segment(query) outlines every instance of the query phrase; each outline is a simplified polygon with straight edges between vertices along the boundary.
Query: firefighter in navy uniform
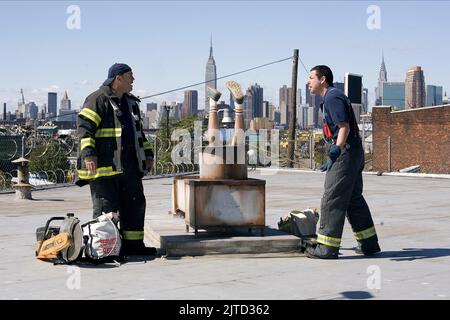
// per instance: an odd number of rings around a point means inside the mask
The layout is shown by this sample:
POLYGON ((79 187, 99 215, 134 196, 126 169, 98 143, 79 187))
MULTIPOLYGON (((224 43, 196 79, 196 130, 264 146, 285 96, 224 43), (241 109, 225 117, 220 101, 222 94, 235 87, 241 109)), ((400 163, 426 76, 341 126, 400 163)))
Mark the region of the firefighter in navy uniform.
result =
POLYGON ((127 255, 156 255, 156 249, 144 246, 144 224, 146 205, 146 200, 143 192, 142 177, 152 168, 153 160, 153 152, 144 134, 139 107, 140 100, 131 94, 134 79, 132 70, 128 65, 117 63, 110 67, 107 79, 99 89, 87 97, 83 107, 78 116, 77 128, 80 141, 79 156, 77 162, 77 172, 76 185, 83 186, 89 182, 93 204, 93 213, 94 219, 103 213, 118 212, 120 216, 120 230, 122 237, 122 254, 127 255))
POLYGON ((380 251, 376 232, 369 208, 362 194, 363 188, 362 171, 364 167, 364 153, 358 127, 350 101, 341 90, 333 87, 333 74, 329 67, 321 65, 311 69, 308 82, 311 93, 323 96, 323 115, 324 137, 330 144, 327 161, 321 168, 322 171, 327 171, 325 179, 324 189, 321 205, 320 225, 318 230, 316 243, 307 247, 305 253, 309 258, 332 259, 337 259, 346 215, 348 219, 358 243, 356 253, 367 255, 371 255, 380 251))

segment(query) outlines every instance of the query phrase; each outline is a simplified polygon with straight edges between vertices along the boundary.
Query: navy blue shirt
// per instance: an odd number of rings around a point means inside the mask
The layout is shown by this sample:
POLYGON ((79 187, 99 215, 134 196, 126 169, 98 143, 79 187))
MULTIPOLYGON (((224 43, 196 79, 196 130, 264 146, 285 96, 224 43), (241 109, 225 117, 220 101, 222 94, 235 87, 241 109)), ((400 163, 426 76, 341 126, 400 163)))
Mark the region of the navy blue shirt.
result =
POLYGON ((327 91, 324 97, 323 110, 323 121, 327 123, 332 133, 333 139, 337 139, 339 130, 337 124, 345 122, 349 124, 350 130, 349 136, 358 134, 359 130, 356 122, 355 117, 350 101, 346 95, 340 90, 334 87, 330 86, 327 91))

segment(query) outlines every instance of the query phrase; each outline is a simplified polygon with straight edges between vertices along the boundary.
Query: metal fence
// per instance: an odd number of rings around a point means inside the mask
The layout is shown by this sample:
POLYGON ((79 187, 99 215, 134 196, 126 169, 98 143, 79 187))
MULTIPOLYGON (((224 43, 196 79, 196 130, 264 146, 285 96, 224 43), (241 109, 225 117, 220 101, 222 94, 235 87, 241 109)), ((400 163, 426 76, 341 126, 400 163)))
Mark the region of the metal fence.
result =
MULTIPOLYGON (((61 136, 56 136, 45 134, 32 134, 6 134, 0 135, 0 192, 11 192, 15 183, 17 183, 18 171, 18 165, 12 162, 20 158, 25 158, 30 161, 29 166, 29 182, 34 189, 41 189, 69 185, 73 184, 75 179, 76 162, 79 139, 69 135, 61 136)), ((198 171, 198 165, 190 164, 174 164, 170 161, 163 160, 158 155, 166 154, 171 152, 171 148, 170 144, 165 143, 155 136, 149 135, 148 139, 154 146, 155 159, 152 171, 153 176, 160 177, 166 177, 181 174, 192 173, 198 171)))
MULTIPOLYGON (((312 131, 298 131, 295 140, 293 167, 294 168, 306 170, 318 170, 327 160, 329 145, 323 138, 323 134, 312 131)), ((289 141, 287 136, 287 132, 280 132, 279 155, 278 153, 279 163, 279 167, 284 168, 288 167, 291 161, 288 157, 288 147, 289 141)), ((363 142, 363 147, 365 150, 365 171, 372 171, 372 164, 373 152, 372 143, 367 138, 368 134, 366 133, 363 142)), ((259 167, 268 167, 260 159, 258 155, 258 160, 253 162, 252 168, 259 167)), ((261 151, 259 145, 257 151, 261 151)), ((271 156, 269 151, 268 156, 271 156)))
MULTIPOLYGON (((29 183, 36 189, 74 184, 78 144, 78 139, 69 135, 63 136, 54 136, 46 134, 20 134, 0 135, 0 192, 9 192, 13 190, 13 186, 17 181, 17 164, 11 162, 17 159, 23 157, 31 161, 29 168, 29 183)), ((328 150, 328 146, 324 141, 321 134, 306 131, 297 133, 295 143, 293 168, 309 170, 318 170, 326 160, 328 150)), ((146 136, 152 145, 155 157, 152 172, 152 177, 167 177, 182 174, 194 173, 199 171, 199 164, 189 163, 174 164, 170 156, 174 146, 173 142, 162 140, 155 135, 150 134, 146 136)), ((256 157, 248 157, 249 170, 253 170, 259 167, 288 167, 289 161, 287 154, 288 142, 286 132, 280 132, 278 153, 275 155, 277 164, 266 160, 274 157, 267 145, 271 142, 263 141, 256 145, 256 157)), ((365 170, 372 171, 372 153, 371 143, 365 141, 366 152, 365 156, 366 162, 365 170)), ((200 150, 190 150, 194 153, 200 150)))

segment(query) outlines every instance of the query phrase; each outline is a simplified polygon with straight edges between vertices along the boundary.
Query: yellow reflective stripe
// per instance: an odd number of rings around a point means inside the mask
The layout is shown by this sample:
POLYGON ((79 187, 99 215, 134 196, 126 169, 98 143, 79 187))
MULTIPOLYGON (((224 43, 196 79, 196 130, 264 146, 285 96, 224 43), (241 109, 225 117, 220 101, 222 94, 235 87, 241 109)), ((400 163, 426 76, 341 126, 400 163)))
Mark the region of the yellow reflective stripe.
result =
POLYGON ((144 231, 123 231, 123 238, 126 240, 143 240, 144 238, 144 231))
POLYGON ((80 149, 82 150, 87 147, 91 147, 95 148, 95 140, 92 138, 82 138, 80 142, 80 149))
POLYGON ((354 232, 354 234, 357 240, 363 240, 371 237, 376 235, 376 231, 374 226, 359 232, 354 232))
POLYGON ((94 122, 97 126, 99 125, 101 121, 101 117, 94 111, 88 108, 83 108, 80 112, 79 114, 82 115, 87 118, 94 122))
POLYGON ((151 146, 150 142, 146 141, 144 141, 143 146, 144 150, 152 149, 151 148, 151 146))
POLYGON ((339 238, 334 238, 318 234, 317 241, 319 243, 329 246, 335 247, 339 247, 341 242, 341 239, 339 238))
POLYGON ((113 137, 120 137, 122 132, 122 128, 101 128, 103 129, 98 129, 95 135, 96 138, 113 137))
POLYGON ((86 179, 84 180, 90 179, 94 179, 100 177, 111 176, 122 173, 123 172, 117 171, 113 171, 112 167, 111 166, 109 167, 103 167, 97 168, 96 173, 94 174, 89 174, 89 170, 78 169, 77 172, 80 179, 86 179))

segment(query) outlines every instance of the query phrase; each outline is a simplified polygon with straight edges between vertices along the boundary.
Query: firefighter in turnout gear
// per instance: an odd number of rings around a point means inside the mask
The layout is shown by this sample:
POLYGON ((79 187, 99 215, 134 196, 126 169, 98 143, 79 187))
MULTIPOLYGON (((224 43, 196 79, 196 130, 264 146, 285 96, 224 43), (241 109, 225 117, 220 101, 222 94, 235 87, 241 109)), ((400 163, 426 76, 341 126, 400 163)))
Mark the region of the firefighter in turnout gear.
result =
POLYGON ((321 171, 327 171, 325 179, 324 192, 322 199, 320 220, 316 243, 308 246, 305 253, 309 258, 330 259, 337 259, 346 215, 350 223, 358 244, 355 252, 366 255, 371 255, 380 251, 376 232, 369 208, 362 194, 363 188, 362 171, 364 167, 364 153, 358 127, 350 101, 343 92, 333 86, 333 74, 329 67, 321 65, 311 69, 308 82, 311 93, 322 96, 324 102, 322 106, 324 137, 330 145, 327 162, 321 167, 321 171))
POLYGON ((109 70, 107 79, 99 89, 88 96, 78 116, 77 129, 80 140, 79 155, 77 162, 77 171, 76 184, 82 186, 89 183, 93 204, 93 217, 97 217, 103 213, 118 212, 120 216, 120 230, 122 237, 122 254, 127 255, 156 255, 156 249, 144 246, 144 222, 146 206, 146 200, 143 192, 142 177, 153 167, 153 153, 149 143, 144 135, 139 106, 140 100, 131 94, 134 79, 132 70, 128 65, 115 63, 109 70))

